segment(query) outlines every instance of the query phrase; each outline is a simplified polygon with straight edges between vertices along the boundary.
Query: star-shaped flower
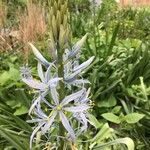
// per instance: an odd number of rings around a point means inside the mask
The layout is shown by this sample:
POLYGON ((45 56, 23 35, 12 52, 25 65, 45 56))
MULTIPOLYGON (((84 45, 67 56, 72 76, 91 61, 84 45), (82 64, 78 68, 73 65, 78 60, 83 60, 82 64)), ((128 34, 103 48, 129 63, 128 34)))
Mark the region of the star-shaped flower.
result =
MULTIPOLYGON (((50 109, 51 110, 49 115, 47 115, 42 111, 40 105, 40 101, 35 107, 34 113, 38 117, 34 119, 29 122, 38 122, 38 125, 34 130, 31 136, 30 141, 30 147, 32 147, 32 142, 34 137, 37 132, 41 129, 42 133, 44 134, 49 131, 52 125, 55 121, 56 116, 59 116, 61 122, 68 133, 72 141, 75 141, 76 137, 75 131, 74 130, 72 126, 69 118, 67 118, 66 114, 67 112, 72 113, 72 117, 75 113, 79 113, 81 118, 81 116, 83 116, 82 119, 85 123, 86 121, 86 116, 81 114, 87 111, 90 107, 89 107, 88 103, 83 103, 85 102, 79 103, 75 102, 76 100, 78 101, 83 95, 85 91, 85 89, 83 89, 77 92, 65 97, 64 99, 60 101, 58 98, 59 96, 57 92, 55 87, 53 88, 51 88, 51 94, 53 102, 51 105, 46 99, 43 102, 47 104, 47 105, 50 109), (84 120, 83 118, 84 116, 84 120)), ((80 117, 79 120, 81 120, 80 117)))
POLYGON ((58 81, 62 79, 63 78, 60 78, 52 76, 51 70, 53 65, 55 65, 51 63, 47 69, 47 71, 45 72, 43 71, 42 66, 40 62, 38 62, 38 74, 40 78, 41 81, 39 81, 35 79, 31 76, 29 77, 31 78, 27 78, 23 77, 22 80, 24 82, 28 85, 33 88, 41 91, 45 91, 52 87, 57 86, 58 81))
POLYGON ((65 82, 69 84, 70 85, 77 85, 77 86, 81 84, 89 83, 89 81, 84 79, 82 79, 81 75, 82 72, 91 64, 94 59, 94 56, 93 56, 86 61, 79 65, 79 61, 77 60, 70 59, 69 56, 70 53, 68 49, 66 49, 65 52, 63 62, 64 60, 64 78, 65 82), (78 79, 79 76, 81 79, 78 79))

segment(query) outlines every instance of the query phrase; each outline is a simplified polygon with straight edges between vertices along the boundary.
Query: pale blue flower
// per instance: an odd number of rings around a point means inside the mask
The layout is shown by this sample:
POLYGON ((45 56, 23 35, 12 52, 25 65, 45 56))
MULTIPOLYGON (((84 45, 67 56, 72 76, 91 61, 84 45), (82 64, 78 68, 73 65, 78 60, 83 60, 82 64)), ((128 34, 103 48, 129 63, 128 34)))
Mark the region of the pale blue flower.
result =
POLYGON ((38 62, 38 74, 40 78, 41 81, 39 81, 35 79, 31 76, 30 78, 24 78, 23 76, 22 81, 24 82, 28 85, 33 88, 41 91, 45 91, 52 87, 57 86, 58 81, 62 79, 62 78, 55 77, 55 78, 53 77, 51 73, 51 69, 53 65, 54 64, 50 64, 46 72, 43 72, 42 66, 40 62, 38 62))
MULTIPOLYGON (((66 115, 67 112, 73 113, 71 114, 74 115, 79 112, 81 119, 79 117, 80 122, 84 122, 84 128, 86 124, 87 126, 86 116, 83 114, 90 108, 88 104, 89 103, 84 103, 85 100, 80 99, 83 97, 85 90, 86 89, 84 89, 65 97, 61 102, 58 98, 59 96, 57 92, 55 87, 53 88, 51 88, 51 95, 53 100, 53 104, 51 104, 44 98, 43 102, 47 104, 48 108, 51 110, 49 115, 46 115, 41 109, 40 105, 40 101, 38 102, 37 103, 34 109, 34 114, 38 117, 36 118, 31 120, 30 122, 37 122, 38 124, 38 125, 34 130, 31 136, 30 141, 30 147, 32 147, 32 142, 34 137, 37 132, 41 129, 42 134, 44 134, 49 131, 52 125, 55 121, 56 116, 60 116, 59 117, 64 127, 68 133, 72 141, 75 141, 76 137, 76 135, 71 123, 68 119, 66 115), (81 102, 83 103, 79 103, 79 100, 83 101, 81 102)), ((77 119, 77 116, 76 117, 77 119)))
POLYGON ((47 61, 37 49, 32 43, 29 43, 29 45, 30 45, 32 50, 38 61, 39 61, 44 65, 47 67, 49 67, 49 66, 51 63, 47 61))
MULTIPOLYGON (((78 54, 80 57, 80 50, 87 37, 87 33, 85 36, 74 45, 71 51, 70 52, 67 48, 65 51, 64 55, 63 55, 64 73, 64 82, 70 85, 74 85, 78 86, 83 85, 90 82, 88 80, 82 79, 81 75, 82 72, 91 64, 94 59, 94 56, 91 57, 91 58, 79 65, 78 60, 74 60, 78 54), (78 79, 79 76, 81 79, 78 79)), ((38 61, 42 64, 47 67, 51 66, 52 63, 48 62, 36 48, 33 44, 29 43, 30 47, 31 45, 32 50, 38 61)), ((28 80, 24 80, 25 83, 32 87, 37 89, 44 90, 47 86, 43 84, 39 84, 38 82, 33 82, 33 80, 27 81, 28 80), (31 86, 32 85, 34 86, 31 86)), ((43 76, 40 70, 40 77, 42 81, 43 77, 43 76)), ((56 68, 56 67, 53 63, 53 67, 56 68)), ((57 74, 56 76, 58 76, 57 74)))
MULTIPOLYGON (((88 117, 87 113, 89 112, 86 111, 82 111, 84 112, 77 112, 72 115, 82 124, 81 128, 79 132, 80 135, 82 133, 80 132, 86 131, 88 126, 88 122, 87 115, 88 117)), ((74 102, 79 105, 82 104, 80 105, 84 104, 89 105, 89 103, 90 99, 88 98, 90 91, 90 89, 89 89, 86 91, 85 87, 83 90, 83 93, 81 97, 80 96, 78 100, 77 98, 74 102)))
POLYGON ((32 143, 34 138, 38 131, 41 131, 42 134, 50 133, 52 125, 60 120, 62 124, 68 133, 70 140, 75 141, 77 136, 82 132, 86 130, 88 126, 88 121, 87 117, 88 109, 90 108, 88 95, 90 90, 83 88, 85 83, 89 83, 89 81, 82 78, 82 74, 85 69, 91 64, 94 59, 94 56, 89 59, 81 64, 79 64, 80 50, 87 37, 87 33, 83 38, 76 43, 70 51, 66 49, 63 55, 64 77, 58 77, 58 72, 57 61, 51 63, 45 59, 39 51, 30 43, 28 44, 31 46, 32 50, 38 61, 38 67, 37 65, 39 80, 35 80, 32 76, 29 68, 22 68, 22 80, 28 85, 34 89, 38 90, 38 95, 32 104, 30 108, 29 113, 33 112, 35 118, 27 122, 33 123, 37 123, 37 125, 34 129, 30 138, 30 150, 32 147, 32 143), (65 84, 65 86, 69 86, 74 85, 78 87, 82 87, 82 89, 72 94, 67 96, 63 99, 59 99, 59 95, 57 91, 57 84, 61 79, 65 84), (73 128, 73 124, 72 119, 79 122, 79 127, 77 131, 73 128), (46 100, 49 93, 51 96, 51 101, 46 100), (46 112, 44 108, 42 111, 43 103, 47 111, 46 112), (42 71, 44 66, 45 66, 46 71, 42 71))
POLYGON ((39 130, 43 128, 42 127, 46 125, 48 123, 49 119, 53 122, 55 118, 55 116, 56 114, 51 117, 49 117, 42 111, 40 106, 40 102, 38 102, 34 109, 34 112, 37 118, 27 121, 30 123, 38 123, 38 124, 34 129, 30 137, 30 149, 32 149, 32 142, 34 137, 39 130))
POLYGON ((80 52, 81 49, 87 38, 87 35, 89 34, 85 34, 77 43, 73 46, 71 51, 69 51, 68 56, 69 59, 72 58, 76 57, 80 52))
POLYGON ((74 85, 78 85, 82 84, 89 83, 89 81, 84 79, 82 79, 81 74, 92 62, 94 60, 94 56, 89 59, 81 64, 79 65, 78 61, 77 60, 73 60, 69 59, 69 52, 66 48, 65 53, 63 58, 64 64, 64 81, 69 84, 72 85, 70 84, 74 85), (78 77, 81 77, 81 79, 78 79, 78 77))
POLYGON ((32 78, 31 72, 31 68, 29 67, 27 66, 29 65, 24 65, 26 66, 20 67, 21 77, 24 78, 32 78))

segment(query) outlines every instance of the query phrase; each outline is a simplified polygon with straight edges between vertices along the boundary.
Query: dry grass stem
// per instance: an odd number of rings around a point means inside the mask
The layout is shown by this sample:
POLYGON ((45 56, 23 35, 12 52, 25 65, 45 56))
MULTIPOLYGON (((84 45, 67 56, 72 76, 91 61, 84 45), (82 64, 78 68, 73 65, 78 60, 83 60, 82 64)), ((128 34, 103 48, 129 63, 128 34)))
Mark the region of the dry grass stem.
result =
POLYGON ((0 1, 0 28, 1 30, 4 26, 7 18, 7 6, 3 3, 0 1))
POLYGON ((150 0, 120 0, 120 5, 123 6, 145 6, 150 5, 150 0))
POLYGON ((24 14, 18 16, 19 18, 19 25, 20 41, 25 45, 24 50, 25 56, 28 57, 29 51, 27 47, 27 43, 30 42, 34 42, 43 36, 46 30, 46 29, 45 12, 43 8, 36 4, 31 3, 33 2, 28 2, 26 12, 25 10, 24 14))

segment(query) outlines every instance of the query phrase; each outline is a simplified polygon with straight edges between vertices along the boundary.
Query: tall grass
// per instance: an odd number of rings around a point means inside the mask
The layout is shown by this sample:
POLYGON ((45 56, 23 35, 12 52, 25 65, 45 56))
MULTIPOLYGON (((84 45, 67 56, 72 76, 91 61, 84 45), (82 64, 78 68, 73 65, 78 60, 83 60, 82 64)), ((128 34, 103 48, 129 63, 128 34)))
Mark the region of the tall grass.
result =
POLYGON ((42 8, 37 4, 31 3, 33 2, 28 2, 27 5, 27 7, 23 14, 19 15, 18 14, 19 22, 19 26, 20 38, 21 42, 25 45, 24 47, 24 51, 25 57, 28 57, 29 53, 28 49, 26 45, 29 42, 35 42, 35 41, 43 36, 46 30, 46 29, 45 12, 43 8, 42 8))
POLYGON ((0 0, 0 28, 1 30, 4 26, 6 21, 7 15, 7 6, 0 0))

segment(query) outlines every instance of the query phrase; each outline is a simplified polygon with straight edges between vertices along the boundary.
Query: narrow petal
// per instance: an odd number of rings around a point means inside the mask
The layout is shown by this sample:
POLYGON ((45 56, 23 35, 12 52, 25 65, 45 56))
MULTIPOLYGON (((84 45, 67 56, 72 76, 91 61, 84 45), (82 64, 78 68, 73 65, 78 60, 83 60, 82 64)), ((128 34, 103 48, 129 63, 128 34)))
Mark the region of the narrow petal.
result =
POLYGON ((38 61, 38 67, 37 65, 38 70, 38 74, 42 82, 45 82, 44 75, 44 74, 41 63, 38 61))
POLYGON ((46 83, 47 82, 52 78, 51 72, 52 66, 52 65, 53 64, 50 64, 45 74, 46 83))
POLYGON ((41 96, 39 96, 33 103, 30 108, 29 111, 29 115, 30 115, 32 111, 35 107, 37 104, 38 103, 40 102, 41 98, 41 96))
POLYGON ((90 92, 90 87, 86 92, 86 88, 85 90, 81 97, 80 98, 75 100, 75 103, 85 104, 88 103, 89 99, 88 97, 90 92))
POLYGON ((55 117, 56 117, 57 113, 58 112, 54 111, 51 116, 48 120, 47 122, 42 129, 42 133, 44 134, 48 131, 46 130, 49 130, 54 121, 55 117))
POLYGON ((48 83, 48 87, 49 85, 52 89, 52 87, 56 87, 58 82, 59 81, 63 79, 61 78, 56 78, 58 77, 51 79, 50 79, 48 83))
POLYGON ((30 115, 32 111, 39 102, 40 104, 40 101, 44 101, 48 106, 50 105, 51 107, 51 105, 46 103, 44 97, 48 94, 48 90, 42 93, 40 93, 40 94, 36 100, 35 99, 29 110, 29 115, 30 115))
POLYGON ((49 103, 44 97, 42 100, 45 104, 51 108, 55 107, 49 103))
POLYGON ((75 138, 75 134, 74 131, 69 122, 67 118, 61 110, 59 113, 59 115, 61 120, 64 127, 68 132, 72 140, 74 141, 76 137, 75 138))
POLYGON ((90 100, 89 99, 88 97, 91 89, 89 88, 85 94, 85 95, 81 100, 80 102, 82 103, 86 103, 90 100))
POLYGON ((45 90, 47 86, 45 85, 47 84, 45 84, 33 79, 26 79, 24 78, 21 80, 29 86, 35 89, 37 89, 43 91, 45 90))
POLYGON ((87 38, 87 36, 88 34, 85 35, 81 38, 83 39, 81 39, 74 45, 72 49, 74 49, 69 53, 69 57, 73 57, 77 55, 78 54, 80 50, 87 38))
POLYGON ((94 58, 94 56, 92 56, 92 57, 77 67, 73 69, 73 71, 77 71, 80 70, 81 71, 89 66, 92 62, 94 58))
POLYGON ((79 85, 83 84, 83 85, 91 82, 87 81, 89 80, 83 79, 77 79, 75 80, 74 80, 73 84, 78 84, 79 85))
POLYGON ((47 67, 51 64, 42 56, 42 55, 33 44, 29 43, 29 44, 31 47, 33 52, 36 57, 41 63, 47 67))
POLYGON ((73 63, 73 68, 75 68, 79 66, 79 61, 75 60, 73 63))
POLYGON ((72 63, 73 62, 69 61, 65 64, 64 65, 64 73, 66 77, 68 75, 66 74, 70 74, 69 73, 72 69, 72 63))
POLYGON ((85 114, 84 113, 80 113, 80 116, 83 122, 83 124, 82 131, 87 129, 87 125, 88 121, 85 114))
POLYGON ((82 125, 79 132, 78 131, 78 135, 79 135, 83 132, 87 130, 88 126, 88 121, 85 114, 83 113, 79 113, 79 120, 77 117, 77 119, 82 125))
POLYGON ((85 111, 90 108, 88 105, 82 104, 79 106, 74 106, 66 107, 62 108, 66 111, 73 112, 81 112, 85 111))
POLYGON ((78 70, 74 72, 70 74, 69 73, 66 77, 65 75, 65 80, 66 82, 73 81, 77 75, 81 73, 81 70, 78 70))
POLYGON ((30 78, 31 80, 32 77, 31 72, 31 68, 26 65, 22 67, 20 67, 21 77, 24 78, 30 78))
POLYGON ((54 101, 55 105, 58 105, 59 103, 58 95, 57 91, 55 87, 54 87, 50 89, 52 98, 54 101))
POLYGON ((30 150, 32 150, 32 145, 33 139, 35 135, 44 124, 43 122, 42 124, 36 127, 32 133, 30 137, 30 150))
POLYGON ((42 119, 36 118, 37 119, 28 120, 25 122, 29 123, 42 122, 42 119))
POLYGON ((62 106, 66 105, 70 102, 76 99, 77 99, 83 94, 84 90, 83 89, 79 91, 70 95, 65 97, 62 101, 61 104, 62 106))
POLYGON ((63 62, 67 61, 69 53, 69 50, 67 49, 66 48, 63 56, 63 62))
POLYGON ((36 106, 35 113, 39 118, 46 119, 47 117, 47 115, 42 111, 40 103, 39 102, 36 106))

